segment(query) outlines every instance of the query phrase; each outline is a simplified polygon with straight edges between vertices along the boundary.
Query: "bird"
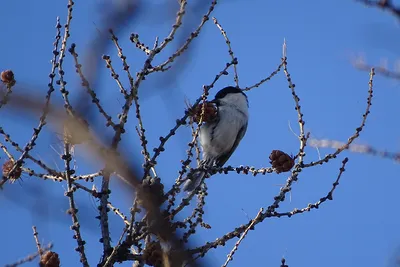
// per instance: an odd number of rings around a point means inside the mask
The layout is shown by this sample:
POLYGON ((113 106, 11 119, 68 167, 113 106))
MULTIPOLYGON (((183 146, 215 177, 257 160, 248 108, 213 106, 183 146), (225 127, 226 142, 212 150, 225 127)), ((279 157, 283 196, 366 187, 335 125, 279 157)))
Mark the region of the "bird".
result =
POLYGON ((214 167, 221 167, 226 163, 238 146, 245 134, 247 130, 249 116, 248 111, 249 106, 247 96, 240 88, 232 86, 227 86, 216 93, 214 100, 209 102, 216 105, 217 110, 215 119, 209 122, 205 122, 201 127, 199 133, 199 139, 202 150, 202 160, 197 168, 193 172, 189 173, 183 186, 183 190, 190 193, 198 189, 207 174, 207 168, 214 167))

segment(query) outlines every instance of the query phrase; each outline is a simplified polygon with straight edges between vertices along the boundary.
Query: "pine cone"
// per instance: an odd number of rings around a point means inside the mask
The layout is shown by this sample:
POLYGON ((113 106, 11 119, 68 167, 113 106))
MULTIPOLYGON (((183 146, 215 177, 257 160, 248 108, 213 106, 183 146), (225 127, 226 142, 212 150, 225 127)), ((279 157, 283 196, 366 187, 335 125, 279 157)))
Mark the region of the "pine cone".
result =
POLYGON ((57 253, 50 251, 48 251, 44 254, 43 254, 40 260, 39 266, 42 267, 59 267, 60 265, 60 261, 59 257, 57 253))
POLYGON ((295 163, 293 158, 287 154, 282 151, 278 150, 273 150, 269 156, 270 162, 272 166, 278 174, 282 172, 288 172, 293 167, 295 163))
MULTIPOLYGON (((14 165, 14 162, 11 160, 9 160, 5 162, 2 167, 2 172, 3 176, 7 177, 12 169, 14 165)), ((22 173, 22 170, 19 166, 14 172, 10 179, 14 180, 19 179, 22 173)))
POLYGON ((1 73, 1 81, 6 84, 12 86, 16 83, 16 82, 14 78, 14 73, 10 70, 6 70, 2 72, 1 73))
POLYGON ((143 253, 143 258, 146 265, 157 267, 162 267, 163 265, 163 252, 161 248, 161 246, 159 242, 152 242, 148 243, 143 253))
MULTIPOLYGON (((203 122, 211 122, 215 120, 217 115, 217 108, 213 103, 207 102, 206 103, 204 111, 203 122)), ((189 115, 193 118, 194 122, 199 123, 200 121, 203 107, 203 103, 199 103, 195 108, 189 108, 188 113, 189 111, 189 115)))

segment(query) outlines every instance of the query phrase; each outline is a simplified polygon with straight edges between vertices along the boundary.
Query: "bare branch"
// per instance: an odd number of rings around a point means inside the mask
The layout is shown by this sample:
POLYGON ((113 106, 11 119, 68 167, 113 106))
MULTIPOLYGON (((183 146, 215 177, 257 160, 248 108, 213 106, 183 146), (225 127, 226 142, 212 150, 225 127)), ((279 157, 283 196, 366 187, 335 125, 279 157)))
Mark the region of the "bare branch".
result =
POLYGON ((347 156, 342 162, 342 167, 341 165, 340 171, 335 181, 332 186, 331 190, 324 197, 320 198, 320 200, 312 204, 308 204, 308 206, 304 208, 300 209, 296 208, 289 212, 276 212, 271 216, 276 217, 281 217, 285 216, 290 217, 296 214, 300 214, 302 213, 311 211, 313 209, 318 209, 322 203, 326 202, 328 200, 333 200, 333 193, 339 184, 339 182, 344 171, 345 171, 345 167, 348 161, 348 160, 347 156))
POLYGON ((259 82, 251 86, 244 88, 243 91, 248 91, 252 89, 260 86, 266 82, 272 79, 275 75, 279 73, 283 65, 280 63, 276 69, 267 77, 263 79, 259 82))
POLYGON ((22 259, 17 261, 17 262, 10 264, 6 264, 5 267, 16 267, 20 265, 25 264, 25 263, 34 261, 38 256, 40 257, 43 252, 49 251, 53 248, 53 244, 50 243, 39 252, 34 253, 22 259))
POLYGON ((222 267, 226 267, 227 266, 229 262, 233 260, 233 256, 237 250, 239 246, 242 241, 246 236, 250 229, 254 227, 254 225, 261 216, 263 211, 261 208, 257 215, 252 221, 248 227, 245 230, 239 239, 236 243, 234 247, 229 254, 226 261, 222 266, 222 267))
MULTIPOLYGON (((226 32, 218 22, 216 18, 214 17, 212 18, 215 25, 217 26, 224 38, 228 47, 228 52, 232 59, 233 61, 235 58, 235 57, 231 47, 231 43, 228 37, 226 32)), ((235 64, 233 65, 234 69, 234 82, 235 82, 237 87, 240 88, 239 84, 239 80, 237 70, 237 64, 235 64)))
POLYGON ((65 163, 65 175, 67 183, 67 192, 65 193, 69 200, 70 208, 67 213, 71 215, 73 224, 70 228, 75 232, 74 237, 77 241, 78 246, 76 249, 80 255, 80 261, 84 267, 90 267, 85 253, 85 249, 84 245, 86 243, 82 238, 80 230, 80 225, 77 214, 78 212, 74 199, 74 193, 75 189, 73 186, 73 181, 71 178, 71 172, 70 163, 72 159, 72 155, 70 153, 70 144, 66 143, 64 145, 64 154, 62 157, 65 163))
POLYGON ((309 167, 319 165, 326 163, 331 159, 335 158, 343 151, 349 148, 349 147, 355 139, 359 137, 360 133, 363 129, 365 125, 367 118, 370 113, 370 108, 372 104, 373 90, 373 78, 375 74, 374 68, 372 68, 370 72, 369 85, 368 95, 366 109, 363 115, 362 116, 363 118, 359 127, 357 127, 355 132, 348 140, 345 145, 337 149, 334 153, 326 155, 323 159, 313 162, 308 163, 303 165, 303 167, 309 167))

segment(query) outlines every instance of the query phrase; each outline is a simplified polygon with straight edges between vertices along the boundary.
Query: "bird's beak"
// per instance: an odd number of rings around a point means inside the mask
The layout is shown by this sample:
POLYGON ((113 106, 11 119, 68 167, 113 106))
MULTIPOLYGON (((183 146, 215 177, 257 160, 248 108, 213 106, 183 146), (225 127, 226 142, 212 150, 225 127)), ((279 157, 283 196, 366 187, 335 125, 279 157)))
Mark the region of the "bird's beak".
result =
POLYGON ((214 99, 210 101, 209 102, 209 103, 216 104, 218 102, 216 101, 218 100, 214 99))

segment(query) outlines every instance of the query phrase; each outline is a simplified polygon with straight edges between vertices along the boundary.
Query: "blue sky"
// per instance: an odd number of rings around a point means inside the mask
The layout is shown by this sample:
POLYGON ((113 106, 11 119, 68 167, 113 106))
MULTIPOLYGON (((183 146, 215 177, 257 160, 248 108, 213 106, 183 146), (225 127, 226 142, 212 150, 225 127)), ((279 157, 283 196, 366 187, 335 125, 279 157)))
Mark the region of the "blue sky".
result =
MULTIPOLYGON (((356 70, 351 63, 352 56, 363 55, 371 63, 378 64, 385 58, 391 68, 398 59, 397 49, 400 43, 399 24, 391 15, 349 0, 296 2, 292 1, 219 1, 214 13, 229 35, 235 55, 238 59, 239 80, 242 87, 249 86, 268 76, 280 62, 283 39, 287 40, 288 67, 301 100, 307 130, 316 138, 346 141, 360 124, 366 103, 369 76, 367 72, 356 70)), ((393 266, 400 246, 398 203, 398 166, 394 161, 345 152, 332 163, 303 171, 293 187, 291 195, 280 207, 280 212, 304 207, 317 201, 329 191, 345 155, 350 159, 340 184, 334 194, 334 200, 324 204, 320 209, 288 218, 267 219, 248 234, 229 266, 279 266, 281 257, 285 256, 289 266, 393 266)), ((64 266, 79 266, 78 254, 73 251, 76 243, 69 228, 71 221, 67 214, 68 200, 63 195, 66 185, 25 177, 23 182, 7 185, 0 195, 0 208, 3 245, 0 256, 0 266, 36 251, 31 226, 36 224, 42 243, 53 242, 64 266)), ((15 90, 24 90, 29 95, 44 97, 47 87, 52 47, 55 31, 56 16, 60 16, 63 25, 66 17, 66 1, 29 1, 15 0, 2 3, 1 15, 0 70, 13 69, 19 86, 15 90)), ((202 85, 209 84, 230 59, 223 38, 210 20, 191 48, 191 58, 176 77, 167 83, 163 74, 155 74, 147 78, 140 90, 143 116, 150 146, 158 145, 158 136, 165 135, 183 113, 186 98, 193 102, 201 93, 202 85)), ((299 142, 288 126, 298 133, 297 114, 284 76, 281 72, 276 78, 248 93, 251 116, 246 136, 227 164, 234 165, 269 166, 268 155, 274 148, 296 154, 299 142)), ((260 208, 269 206, 288 174, 273 174, 255 177, 233 174, 217 175, 208 181, 209 192, 204 219, 213 229, 199 231, 192 244, 199 244, 214 240, 255 216, 260 208)), ((400 87, 397 82, 376 76, 372 109, 367 125, 356 143, 371 145, 381 150, 399 151, 400 145, 398 122, 400 87)), ((176 1, 148 1, 150 6, 118 36, 131 65, 137 71, 146 57, 129 42, 129 32, 139 33, 141 41, 151 46, 156 36, 164 38, 175 20, 171 16, 178 8, 176 1)), ((86 49, 101 26, 101 13, 110 6, 98 0, 76 1, 69 43, 75 42, 82 61, 86 49)), ((84 193, 78 193, 83 238, 87 243, 87 253, 90 263, 95 266, 100 256, 100 230, 96 219, 96 202, 84 193)), ((179 169, 179 160, 185 157, 185 145, 191 138, 189 129, 183 128, 166 147, 166 151, 159 159, 158 171, 166 186, 173 184, 179 169)), ((7 107, 0 111, 0 124, 22 145, 28 141, 38 118, 19 112, 12 114, 7 107)), ((108 71, 103 66, 99 73, 99 96, 107 111, 116 117, 123 100, 108 71)), ((48 129, 39 139, 34 155, 38 155, 55 168, 61 163, 56 151, 60 152, 60 142, 48 129)), ((121 183, 112 180, 112 203, 128 213, 131 196, 121 183)), ((217 250, 212 250, 204 260, 210 266, 221 266, 236 240, 217 250)), ((72 98, 82 92, 70 57, 64 64, 72 98)), ((138 146, 133 115, 127 132, 123 138, 123 151, 137 151, 138 146)), ((79 173, 91 173, 99 164, 87 165, 83 158, 81 147, 75 151, 79 173)), ((123 226, 119 218, 110 213, 111 236, 116 243, 123 226)), ((110 46, 108 52, 122 77, 123 73, 114 48, 110 46)), ((233 83, 232 70, 231 75, 220 80, 211 95, 219 88, 233 83)), ((305 162, 318 159, 317 150, 307 147, 305 162)), ((155 63, 161 62, 178 45, 174 42, 155 63)), ((207 7, 203 7, 191 27, 198 24, 207 7)), ((103 129, 104 119, 97 114, 97 129, 103 129)), ((197 14, 189 4, 188 17, 197 14)), ((320 149, 321 154, 330 153, 330 149, 320 149)), ((62 103, 59 92, 55 100, 62 103)), ((140 154, 131 152, 132 159, 140 154)), ((1 163, 6 159, 1 153, 1 163)), ((178 61, 175 68, 184 62, 178 61)))

